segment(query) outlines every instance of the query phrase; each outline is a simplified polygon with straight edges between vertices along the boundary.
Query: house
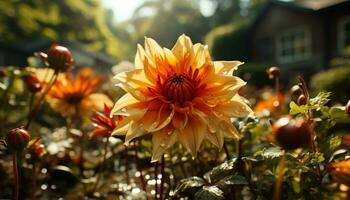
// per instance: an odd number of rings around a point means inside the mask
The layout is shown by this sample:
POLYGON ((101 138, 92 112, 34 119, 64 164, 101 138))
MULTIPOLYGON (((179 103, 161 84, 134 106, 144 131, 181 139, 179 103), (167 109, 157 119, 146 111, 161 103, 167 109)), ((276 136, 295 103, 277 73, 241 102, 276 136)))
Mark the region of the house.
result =
MULTIPOLYGON (((48 50, 52 42, 41 40, 37 40, 39 41, 25 42, 18 45, 13 45, 5 43, 0 43, 0 66, 8 66, 12 65, 17 66, 27 66, 27 57, 33 56, 34 52, 38 52, 40 51, 44 52, 48 50)), ((117 63, 114 59, 104 54, 99 52, 95 52, 88 50, 81 44, 77 42, 59 41, 58 44, 67 47, 71 51, 75 61, 75 68, 84 67, 93 67, 98 73, 105 74, 109 74, 113 65, 117 63)))
POLYGON ((322 69, 329 67, 331 60, 336 57, 343 55, 345 47, 350 46, 350 1, 346 0, 307 0, 281 1, 271 0, 266 6, 253 23, 250 30, 250 57, 252 61, 280 66, 282 70, 293 72, 303 72, 304 75, 312 74, 322 69))

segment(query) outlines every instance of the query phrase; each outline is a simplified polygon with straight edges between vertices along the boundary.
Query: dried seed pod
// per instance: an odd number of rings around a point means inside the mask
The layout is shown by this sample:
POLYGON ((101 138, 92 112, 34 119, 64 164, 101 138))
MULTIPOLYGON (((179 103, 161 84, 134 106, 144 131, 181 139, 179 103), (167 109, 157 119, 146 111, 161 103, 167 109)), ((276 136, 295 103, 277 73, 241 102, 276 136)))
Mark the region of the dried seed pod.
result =
POLYGON ((283 117, 281 118, 273 124, 273 130, 275 138, 279 145, 283 148, 287 150, 291 150, 309 145, 311 141, 311 132, 312 132, 311 128, 307 122, 303 119, 291 119, 293 118, 286 116, 288 117, 283 117))
POLYGON ((30 139, 30 134, 27 130, 22 127, 18 128, 14 128, 12 129, 6 134, 5 139, 5 140, 9 149, 11 150, 18 151, 22 151, 26 146, 30 139))
POLYGON ((71 53, 68 48, 61 46, 60 46, 56 44, 52 44, 48 51, 46 60, 50 68, 52 68, 57 71, 64 72, 68 71, 73 65, 74 64, 74 60, 71 53))

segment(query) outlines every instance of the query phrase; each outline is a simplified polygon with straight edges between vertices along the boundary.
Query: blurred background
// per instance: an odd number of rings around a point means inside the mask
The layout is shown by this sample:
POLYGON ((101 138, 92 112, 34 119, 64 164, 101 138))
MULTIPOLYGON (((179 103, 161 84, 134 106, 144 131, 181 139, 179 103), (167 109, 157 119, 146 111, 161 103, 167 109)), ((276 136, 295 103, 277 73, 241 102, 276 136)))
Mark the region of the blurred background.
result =
POLYGON ((239 72, 244 79, 260 87, 271 82, 265 74, 265 68, 274 65, 280 66, 282 70, 282 78, 287 82, 294 79, 297 75, 301 74, 308 80, 315 79, 310 76, 322 71, 328 70, 325 74, 317 76, 312 84, 315 89, 346 89, 350 84, 349 76, 350 72, 347 57, 346 48, 350 43, 350 2, 346 0, 292 0, 288 1, 274 0, 96 0, 1 0, 0 5, 0 66, 12 65, 27 66, 26 59, 36 51, 42 51, 48 48, 52 42, 56 42, 71 49, 76 60, 77 66, 91 66, 103 73, 109 73, 112 66, 124 60, 133 60, 137 43, 143 43, 144 36, 152 37, 162 45, 171 48, 178 36, 184 33, 190 36, 194 42, 201 42, 207 44, 215 60, 243 60, 246 64, 239 72), (332 77, 337 77, 336 80, 328 80, 332 77), (329 87, 329 81, 334 85, 329 87))

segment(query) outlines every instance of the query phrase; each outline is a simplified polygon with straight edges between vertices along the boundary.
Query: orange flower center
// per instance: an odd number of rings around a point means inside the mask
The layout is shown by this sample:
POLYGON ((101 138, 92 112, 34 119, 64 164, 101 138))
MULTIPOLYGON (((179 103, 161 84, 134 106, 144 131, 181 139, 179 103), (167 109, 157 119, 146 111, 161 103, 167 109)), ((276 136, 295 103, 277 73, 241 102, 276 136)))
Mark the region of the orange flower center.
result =
POLYGON ((162 94, 170 101, 175 103, 176 102, 182 104, 187 101, 192 100, 195 90, 195 84, 193 80, 185 74, 178 74, 174 74, 167 77, 169 78, 164 82, 164 84, 162 88, 162 94))
POLYGON ((83 94, 77 93, 72 93, 74 94, 67 95, 65 96, 65 100, 68 104, 72 104, 75 105, 80 103, 84 97, 83 94))

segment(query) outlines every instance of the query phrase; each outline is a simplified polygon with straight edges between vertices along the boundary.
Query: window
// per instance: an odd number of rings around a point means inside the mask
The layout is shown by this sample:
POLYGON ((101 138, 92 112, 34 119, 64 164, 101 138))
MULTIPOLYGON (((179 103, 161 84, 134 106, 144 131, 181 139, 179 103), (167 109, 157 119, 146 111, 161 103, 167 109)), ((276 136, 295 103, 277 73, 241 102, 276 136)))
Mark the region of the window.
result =
POLYGON ((281 62, 291 62, 300 61, 309 58, 311 54, 311 38, 310 33, 307 29, 299 28, 301 29, 296 29, 290 30, 283 32, 278 36, 277 41, 277 60, 281 62))
POLYGON ((338 47, 339 53, 343 53, 344 49, 350 46, 350 17, 348 17, 344 19, 339 23, 338 32, 338 47))

